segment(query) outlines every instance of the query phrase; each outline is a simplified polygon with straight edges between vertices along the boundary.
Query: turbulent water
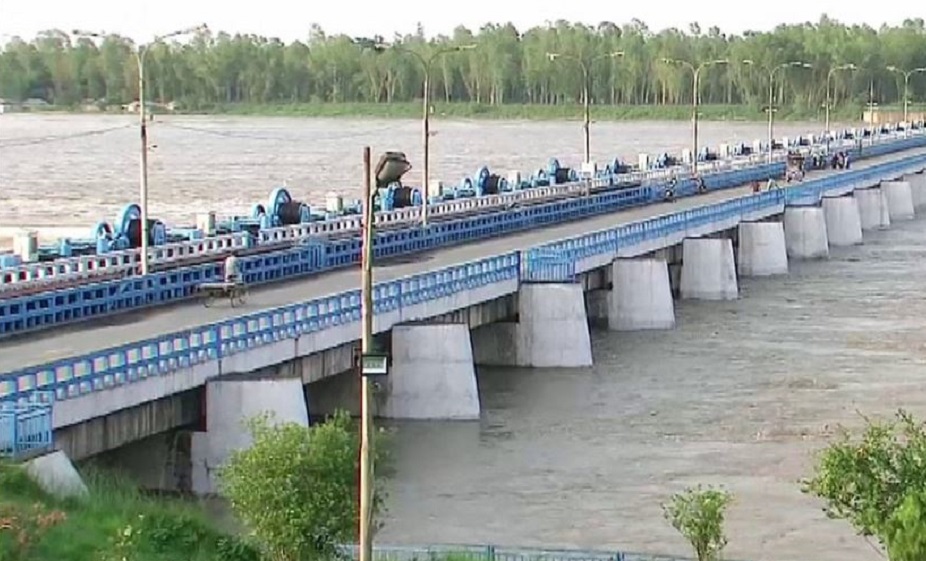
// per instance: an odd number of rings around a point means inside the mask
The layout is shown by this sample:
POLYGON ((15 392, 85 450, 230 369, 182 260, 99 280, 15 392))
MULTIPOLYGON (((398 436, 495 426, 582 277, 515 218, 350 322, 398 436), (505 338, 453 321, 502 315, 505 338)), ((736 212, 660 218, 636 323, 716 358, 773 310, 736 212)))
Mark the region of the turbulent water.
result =
MULTIPOLYGON (((787 278, 741 281, 741 299, 731 302, 678 304, 678 328, 667 333, 594 333, 595 368, 574 370, 483 369, 478 373, 484 413, 479 423, 396 423, 395 475, 389 486, 389 512, 380 541, 398 543, 482 543, 607 548, 689 555, 689 551, 661 517, 659 503, 684 486, 701 482, 727 485, 738 497, 729 517, 730 558, 848 561, 873 559, 873 551, 842 522, 825 520, 817 503, 800 492, 799 478, 809 475, 812 456, 840 422, 859 424, 859 414, 889 413, 901 405, 925 417, 926 311, 926 220, 897 224, 887 232, 866 233, 865 246, 834 251, 829 261, 794 264, 787 278)), ((170 222, 190 221, 197 211, 242 212, 284 180, 298 197, 317 202, 328 189, 354 195, 359 189, 361 147, 406 150, 414 163, 419 162, 419 126, 411 121, 165 118, 154 124, 151 187, 152 212, 170 222)), ((137 136, 128 117, 3 116, 0 122, 0 227, 56 225, 86 228, 101 218, 111 219, 136 193, 137 136)), ((500 170, 538 168, 554 155, 571 164, 580 159, 582 140, 579 123, 445 122, 435 122, 433 176, 454 182, 484 164, 500 170)), ((600 162, 617 155, 632 160, 638 152, 680 151, 691 137, 687 123, 600 124, 593 125, 593 151, 600 162)), ((763 124, 704 124, 702 138, 713 146, 724 140, 749 141, 766 133, 763 124)), ((784 135, 814 130, 810 125, 781 127, 784 135)))

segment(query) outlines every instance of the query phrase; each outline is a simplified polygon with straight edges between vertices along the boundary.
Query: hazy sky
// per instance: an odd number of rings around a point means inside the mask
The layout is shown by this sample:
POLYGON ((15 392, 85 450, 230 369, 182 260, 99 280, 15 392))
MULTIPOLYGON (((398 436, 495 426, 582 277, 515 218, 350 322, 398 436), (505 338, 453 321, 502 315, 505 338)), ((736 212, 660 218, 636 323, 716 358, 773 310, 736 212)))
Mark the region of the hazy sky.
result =
POLYGON ((0 0, 0 38, 4 43, 11 35, 34 36, 37 31, 53 28, 115 32, 139 40, 204 22, 215 30, 254 33, 290 40, 306 37, 310 24, 317 23, 329 32, 343 32, 354 36, 380 34, 390 38, 393 32, 413 32, 418 21, 423 24, 428 35, 450 32, 459 23, 475 29, 487 22, 513 22, 519 29, 559 19, 595 24, 607 20, 622 24, 633 18, 641 19, 653 29, 675 26, 687 29, 688 23, 697 21, 704 30, 715 24, 726 32, 740 33, 745 30, 767 30, 780 23, 816 22, 823 12, 845 23, 866 23, 877 27, 884 23, 898 24, 906 18, 926 15, 921 1, 885 0, 876 3, 829 0, 721 1, 701 0, 630 1, 598 0, 467 0, 463 1, 417 0, 375 2, 368 0, 158 0, 0 0))

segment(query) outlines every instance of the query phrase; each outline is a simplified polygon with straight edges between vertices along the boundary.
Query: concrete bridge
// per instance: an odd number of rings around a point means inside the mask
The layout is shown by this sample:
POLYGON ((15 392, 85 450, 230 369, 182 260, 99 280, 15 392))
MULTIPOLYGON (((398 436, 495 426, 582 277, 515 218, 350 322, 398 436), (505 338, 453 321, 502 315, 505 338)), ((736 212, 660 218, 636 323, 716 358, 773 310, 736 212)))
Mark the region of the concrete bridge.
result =
MULTIPOLYGON (((787 274, 789 258, 825 258, 831 246, 863 243, 863 231, 914 217, 916 208, 926 204, 926 149, 918 148, 866 160, 849 170, 816 172, 801 184, 759 193, 737 188, 644 207, 420 255, 413 260, 381 262, 375 270, 375 328, 379 344, 392 355, 393 365, 376 396, 377 413, 383 417, 413 419, 475 419, 480 413, 475 364, 508 364, 538 367, 582 367, 592 365, 588 320, 603 320, 613 330, 668 329, 674 326, 674 298, 727 299, 738 297, 738 276, 787 274)), ((151 458, 169 458, 168 465, 185 463, 189 487, 202 493, 212 490, 211 469, 221 464, 231 449, 247 444, 241 419, 269 409, 280 419, 302 422, 337 408, 356 409, 355 351, 360 332, 359 271, 344 270, 259 291, 251 300, 260 311, 240 316, 239 310, 179 305, 5 343, 0 358, 0 399, 54 401, 52 425, 56 446, 77 461, 122 447, 120 459, 151 486, 173 487, 176 469, 151 458), (185 441, 169 431, 187 429, 185 441)), ((47 444, 51 436, 42 434, 34 441, 47 444)))

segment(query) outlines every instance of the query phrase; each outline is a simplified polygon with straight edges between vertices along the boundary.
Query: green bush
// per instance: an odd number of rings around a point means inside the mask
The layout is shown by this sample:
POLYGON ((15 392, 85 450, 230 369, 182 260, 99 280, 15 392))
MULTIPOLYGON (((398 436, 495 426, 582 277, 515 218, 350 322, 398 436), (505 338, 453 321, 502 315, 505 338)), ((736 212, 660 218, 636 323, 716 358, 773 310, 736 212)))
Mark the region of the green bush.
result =
POLYGON ((727 544, 727 539, 724 533, 725 512, 733 497, 726 491, 698 486, 673 496, 671 500, 663 506, 665 516, 675 529, 681 533, 693 548, 699 561, 715 561, 720 558, 722 551, 727 544))

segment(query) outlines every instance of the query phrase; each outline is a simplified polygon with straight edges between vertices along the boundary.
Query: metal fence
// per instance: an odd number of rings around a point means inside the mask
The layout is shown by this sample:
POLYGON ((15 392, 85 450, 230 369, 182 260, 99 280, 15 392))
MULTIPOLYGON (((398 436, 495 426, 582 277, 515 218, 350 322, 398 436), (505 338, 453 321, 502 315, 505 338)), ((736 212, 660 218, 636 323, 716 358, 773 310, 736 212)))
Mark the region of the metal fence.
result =
MULTIPOLYGON (((409 546, 375 545, 373 552, 373 561, 687 561, 687 558, 671 556, 603 550, 557 549, 522 547, 508 547, 489 545, 423 545, 409 546)), ((359 548, 354 545, 343 548, 344 555, 355 560, 359 558, 359 548)))
POLYGON ((526 257, 522 259, 521 282, 534 283, 570 283, 575 281, 575 261, 565 252, 554 249, 532 249, 527 252, 526 257))
POLYGON ((52 414, 52 396, 47 392, 35 392, 27 397, 17 401, 0 402, 0 457, 8 457, 17 458, 27 454, 34 453, 49 449, 52 444, 53 421, 52 414))

